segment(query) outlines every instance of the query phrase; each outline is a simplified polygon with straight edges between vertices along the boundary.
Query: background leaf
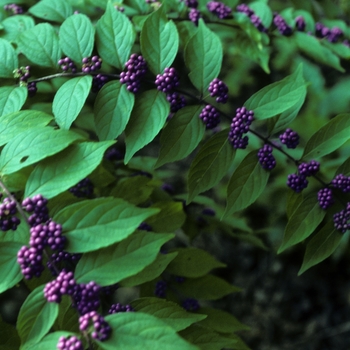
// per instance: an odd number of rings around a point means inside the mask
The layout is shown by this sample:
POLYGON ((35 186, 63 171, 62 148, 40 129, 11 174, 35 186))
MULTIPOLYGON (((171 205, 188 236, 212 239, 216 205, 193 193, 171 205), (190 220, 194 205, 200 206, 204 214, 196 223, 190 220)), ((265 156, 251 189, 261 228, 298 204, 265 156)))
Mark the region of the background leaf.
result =
POLYGON ((86 75, 82 77, 73 78, 64 83, 59 89, 55 95, 52 106, 52 110, 55 117, 55 121, 59 126, 62 129, 68 130, 71 126, 74 121, 77 117, 84 105, 90 91, 92 80, 92 75, 86 75))
POLYGON ((126 128, 125 132, 126 152, 124 161, 126 165, 135 153, 153 140, 163 126, 169 113, 170 108, 165 96, 162 92, 155 90, 148 90, 140 95, 136 100, 134 108, 131 114, 130 120, 126 128))
POLYGON ((68 241, 67 251, 72 252, 86 252, 98 249, 120 241, 129 236, 144 220, 158 211, 157 209, 144 208, 138 208, 120 199, 110 198, 99 198, 92 200, 87 200, 70 205, 63 209, 54 216, 54 220, 60 223, 62 226, 68 241))
POLYGON ((59 31, 59 40, 60 46, 65 55, 69 57, 74 61, 81 64, 83 58, 91 56, 92 51, 94 43, 95 30, 89 18, 83 14, 76 14, 67 18, 62 24, 59 31))
POLYGON ((0 87, 0 117, 20 110, 25 102, 27 98, 28 91, 26 87, 10 87, 0 87))
POLYGON ((57 22, 62 23, 65 19, 73 14, 73 9, 70 3, 65 0, 55 0, 54 4, 51 0, 42 0, 30 7, 28 12, 37 17, 45 20, 57 22))
POLYGON ((164 12, 164 6, 161 6, 158 10, 149 15, 144 24, 141 31, 140 41, 142 54, 150 70, 155 74, 163 73, 163 72, 166 67, 170 67, 174 60, 177 53, 179 43, 179 39, 176 26, 173 22, 168 20, 164 12))
POLYGON ((17 55, 14 49, 10 43, 6 40, 0 38, 0 56, 1 60, 0 71, 0 77, 5 78, 13 78, 14 75, 13 70, 14 70, 19 67, 18 66, 18 60, 17 55))
POLYGON ((4 35, 3 33, 2 38, 7 40, 11 42, 15 42, 20 34, 31 28, 33 28, 35 25, 34 19, 30 16, 22 15, 18 16, 11 16, 4 19, 1 23, 1 24, 3 28, 4 35))
POLYGON ((204 94, 210 83, 213 79, 217 77, 221 69, 222 59, 223 54, 221 42, 217 35, 207 28, 207 27, 202 19, 199 20, 198 30, 191 38, 188 42, 185 48, 185 63, 188 69, 190 70, 189 77, 192 83, 200 92, 204 94))
POLYGON ((107 5, 105 13, 96 24, 96 44, 99 54, 103 61, 121 70, 124 69, 124 65, 128 59, 135 39, 135 31, 129 19, 122 13, 114 8, 114 7, 110 1, 107 5))
POLYGON ((205 132, 205 127, 199 116, 201 109, 199 106, 189 106, 181 109, 170 120, 166 125, 161 134, 160 139, 161 148, 159 156, 155 166, 157 168, 167 163, 180 160, 186 157, 196 148, 203 137, 205 132))
POLYGON ((106 149, 112 145, 115 141, 107 141, 105 142, 85 142, 72 145, 62 152, 46 159, 38 164, 32 172, 27 181, 25 191, 25 197, 31 197, 39 193, 46 198, 49 199, 77 184, 81 180, 87 177, 101 162, 106 149))
POLYGON ((30 61, 41 66, 50 67, 57 67, 57 63, 61 56, 61 50, 59 46, 58 38, 54 28, 50 24, 46 23, 40 23, 34 27, 24 32, 20 35, 18 39, 19 49, 30 61))
POLYGON ((163 244, 173 238, 173 234, 158 234, 142 231, 138 231, 117 244, 101 249, 97 251, 84 254, 77 264, 75 272, 75 277, 78 283, 87 283, 92 280, 103 286, 116 283, 141 271, 155 260, 163 244), (118 265, 118 269, 114 268, 118 265))
POLYGON ((94 108, 96 132, 100 140, 111 140, 117 138, 124 130, 129 120, 134 104, 134 95, 128 91, 125 86, 121 85, 119 81, 113 81, 104 85, 96 97, 94 108))

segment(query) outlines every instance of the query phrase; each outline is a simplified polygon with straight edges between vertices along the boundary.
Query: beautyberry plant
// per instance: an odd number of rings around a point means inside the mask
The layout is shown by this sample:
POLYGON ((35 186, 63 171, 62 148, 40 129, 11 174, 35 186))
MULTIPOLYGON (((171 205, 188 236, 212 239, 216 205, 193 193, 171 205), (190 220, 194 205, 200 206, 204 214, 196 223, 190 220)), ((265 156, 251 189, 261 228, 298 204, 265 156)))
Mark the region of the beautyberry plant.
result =
POLYGON ((226 235, 280 253, 300 243, 306 248, 299 275, 327 258, 341 245, 345 246, 350 227, 350 162, 349 158, 350 118, 348 100, 349 82, 346 77, 350 56, 350 28, 345 18, 350 9, 343 1, 330 10, 325 0, 313 8, 307 1, 285 10, 277 0, 268 1, 146 0, 56 0, 0 1, 0 150, 0 294, 7 295, 18 288, 28 294, 11 324, 0 306, 2 334, 11 334, 3 343, 6 348, 30 349, 182 349, 249 349, 249 332, 240 333, 248 328, 226 310, 219 310, 216 301, 241 290, 219 270, 231 263, 224 246, 213 254, 213 247, 207 244, 207 234, 216 235, 218 242, 226 235), (268 210, 267 224, 256 232, 254 212, 262 206, 268 210))

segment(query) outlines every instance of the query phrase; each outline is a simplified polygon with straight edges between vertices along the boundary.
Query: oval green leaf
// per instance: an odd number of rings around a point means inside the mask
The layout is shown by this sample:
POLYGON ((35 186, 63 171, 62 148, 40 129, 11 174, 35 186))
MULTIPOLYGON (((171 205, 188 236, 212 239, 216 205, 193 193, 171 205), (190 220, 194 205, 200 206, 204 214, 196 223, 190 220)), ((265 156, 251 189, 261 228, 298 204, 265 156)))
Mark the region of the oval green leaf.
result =
POLYGON ((65 19, 73 14, 73 9, 69 2, 65 0, 56 0, 53 3, 52 0, 42 0, 35 4, 34 6, 30 7, 28 12, 34 16, 43 19, 47 21, 52 21, 62 23, 65 19))
POLYGON ((1 61, 0 70, 0 77, 5 78, 13 78, 13 70, 14 70, 19 67, 18 66, 18 60, 17 55, 12 45, 6 40, 0 38, 0 57, 1 61))
POLYGON ((1 117, 10 113, 16 112, 20 110, 24 104, 27 98, 28 93, 28 89, 25 87, 10 87, 0 87, 0 117, 1 117))

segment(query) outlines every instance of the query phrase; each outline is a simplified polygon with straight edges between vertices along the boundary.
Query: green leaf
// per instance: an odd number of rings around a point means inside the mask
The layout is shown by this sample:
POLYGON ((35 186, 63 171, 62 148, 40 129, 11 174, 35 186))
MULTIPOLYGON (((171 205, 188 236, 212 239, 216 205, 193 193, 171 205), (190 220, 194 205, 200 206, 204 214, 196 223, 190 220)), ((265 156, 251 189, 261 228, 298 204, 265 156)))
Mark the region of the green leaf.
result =
POLYGON ((319 263, 329 257, 336 249, 344 235, 335 229, 333 221, 331 221, 321 228, 321 230, 315 234, 307 244, 303 262, 301 267, 298 273, 300 275, 313 266, 319 263))
POLYGON ((235 154, 235 150, 229 142, 228 139, 228 129, 225 129, 211 137, 199 150, 190 166, 188 178, 188 183, 189 191, 187 203, 189 203, 200 193, 210 189, 216 185, 226 174, 231 167, 235 154))
POLYGON ((196 106, 190 106, 182 108, 174 116, 166 125, 160 136, 160 143, 161 145, 159 157, 155 166, 157 168, 167 163, 180 160, 186 157, 196 148, 203 137, 205 132, 205 128, 199 116, 202 107, 196 106))
POLYGON ((226 267, 226 265, 216 260, 215 258, 205 251, 201 249, 192 247, 185 248, 177 248, 171 252, 176 251, 178 254, 175 259, 171 262, 167 268, 167 271, 174 275, 185 277, 195 278, 203 276, 210 272, 212 269, 226 267))
POLYGON ((189 326, 194 323, 205 319, 206 315, 190 313, 185 310, 177 304, 173 302, 164 300, 158 298, 152 297, 147 297, 145 298, 141 298, 133 301, 131 304, 137 312, 141 312, 152 315, 160 319, 165 323, 170 326, 177 331, 183 330, 189 326))
POLYGON ((145 219, 159 211, 157 209, 143 208, 138 208, 120 199, 110 198, 99 198, 91 200, 85 200, 66 207, 54 216, 54 220, 62 225, 64 231, 68 241, 67 251, 76 253, 92 251, 112 244, 123 240, 129 236, 145 219))
POLYGON ((0 294, 12 287, 17 283, 23 278, 19 264, 17 262, 17 254, 22 246, 22 244, 18 242, 5 242, 2 240, 0 247, 0 294))
POLYGON ((40 111, 28 110, 23 111, 15 112, 4 116, 0 118, 0 146, 4 145, 12 139, 18 134, 24 131, 34 128, 40 128, 48 124, 53 118, 49 115, 40 111))
POLYGON ((287 194, 287 198, 286 213, 289 219, 294 212, 296 208, 300 205, 303 200, 303 194, 302 192, 298 193, 291 189, 289 189, 287 194))
POLYGON ((71 5, 65 0, 55 0, 54 4, 51 0, 50 0, 42 0, 33 6, 29 8, 29 13, 36 17, 43 19, 47 21, 52 21, 62 23, 65 19, 73 14, 73 9, 71 5))
POLYGON ((77 264, 75 272, 75 277, 78 283, 87 283, 92 280, 102 286, 114 284, 128 277, 135 275, 141 271, 155 260, 159 252, 162 245, 174 237, 173 234, 158 234, 142 231, 138 231, 121 242, 96 251, 84 254, 77 264))
POLYGON ((331 120, 325 125, 321 128, 310 138, 305 147, 302 159, 310 159, 319 158, 332 152, 337 149, 350 139, 350 114, 339 114, 331 120))
POLYGON ((201 307, 198 311, 199 313, 207 315, 207 318, 199 322, 198 325, 221 333, 225 333, 230 334, 230 333, 244 330, 250 330, 250 327, 241 323, 231 314, 222 310, 215 309, 207 307, 201 307))
POLYGON ((174 259, 177 254, 175 251, 174 253, 162 254, 158 254, 156 260, 149 265, 145 267, 142 271, 133 276, 127 278, 120 282, 119 284, 124 287, 130 287, 137 286, 155 279, 162 274, 170 262, 174 259))
POLYGON ((341 72, 346 72, 340 64, 340 61, 338 56, 334 54, 327 48, 323 46, 317 38, 306 33, 296 31, 293 35, 293 37, 298 48, 303 52, 312 58, 317 62, 327 65, 336 69, 341 72))
POLYGON ((54 98, 52 108, 53 113, 56 121, 60 128, 68 130, 71 126, 74 121, 77 117, 83 107, 91 89, 92 77, 91 75, 86 75, 82 77, 77 77, 69 80, 62 85, 57 92, 54 98))
POLYGON ((59 44, 58 37, 55 30, 51 24, 45 23, 41 23, 30 29, 24 32, 19 36, 18 40, 19 50, 32 62, 41 66, 50 67, 57 67, 57 63, 61 56, 61 50, 59 44))
POLYGON ((49 334, 43 338, 40 342, 27 346, 22 350, 47 350, 56 349, 57 347, 58 342, 59 338, 65 336, 63 337, 75 336, 79 338, 79 335, 76 334, 71 332, 65 331, 58 331, 49 334))
POLYGON ((186 296, 201 300, 216 300, 221 298, 231 293, 240 291, 241 289, 237 287, 230 284, 224 280, 218 277, 211 275, 207 275, 197 278, 187 279, 183 282, 177 286, 177 289, 186 296))
POLYGON ((59 31, 59 42, 62 50, 66 56, 70 57, 73 61, 81 63, 83 58, 91 56, 94 44, 94 40, 95 30, 89 18, 83 14, 76 14, 67 18, 62 24, 59 31))
POLYGON ((58 315, 59 307, 57 303, 48 302, 44 296, 43 290, 45 286, 41 285, 31 292, 23 304, 18 315, 17 328, 21 341, 21 348, 25 346, 26 348, 39 342, 49 331, 53 325, 58 315))
POLYGON ((127 91, 126 87, 118 81, 113 81, 104 85, 96 97, 94 108, 96 132, 100 140, 111 140, 117 138, 124 130, 129 120, 134 104, 134 95, 127 91))
POLYGON ((0 87, 0 117, 1 117, 10 113, 16 112, 20 110, 25 102, 27 98, 28 91, 26 87, 16 87, 13 86, 9 87, 0 87))
POLYGON ((180 202, 167 201, 158 202, 153 204, 150 208, 159 208, 160 212, 153 216, 148 219, 147 222, 152 228, 153 232, 173 232, 182 226, 186 218, 186 216, 183 210, 183 204, 180 202))
POLYGON ((266 186, 270 173, 261 167, 260 163, 259 163, 256 150, 254 150, 245 157, 234 172, 229 182, 227 190, 227 204, 223 218, 225 218, 240 210, 244 209, 255 201, 263 191, 266 186))
POLYGON ((115 141, 107 141, 103 142, 85 142, 72 145, 60 153, 46 159, 38 164, 28 179, 25 190, 25 197, 31 197, 37 194, 40 194, 49 199, 68 189, 76 184, 81 180, 87 177, 101 162, 104 154, 108 147, 112 145, 115 141))
POLYGON ((148 90, 140 95, 136 100, 135 105, 131 114, 130 120, 126 128, 125 132, 126 152, 124 161, 126 165, 135 153, 153 140, 165 123, 170 110, 169 104, 163 92, 155 90, 148 90))
POLYGON ((151 71, 155 74, 163 73, 164 69, 171 66, 176 56, 178 50, 179 40, 177 29, 173 21, 169 21, 164 11, 164 6, 161 6, 158 10, 149 15, 144 24, 141 31, 140 41, 142 54, 147 63, 147 64, 151 71))
POLYGON ((236 349, 234 345, 238 342, 234 339, 231 339, 225 335, 225 336, 213 331, 203 327, 197 325, 193 325, 188 328, 180 332, 180 334, 183 338, 196 345, 202 350, 220 350, 224 348, 232 349, 236 349))
POLYGON ((16 350, 20 348, 20 339, 16 330, 15 326, 4 321, 0 318, 0 329, 1 349, 4 350, 16 350))
POLYGON ((347 60, 350 59, 350 48, 342 43, 341 42, 337 43, 332 43, 327 40, 322 40, 321 43, 326 47, 336 54, 339 57, 347 60))
POLYGON ((249 6, 259 18, 264 26, 265 28, 269 28, 272 24, 273 16, 272 12, 269 6, 263 2, 261 1, 255 1, 251 3, 250 2, 249 6))
POLYGON ((121 70, 124 69, 124 65, 128 59, 135 39, 135 31, 129 19, 122 13, 114 8, 114 7, 110 1, 107 5, 105 13, 96 24, 96 43, 97 49, 103 61, 121 70))
POLYGON ((190 70, 189 77, 192 83, 201 93, 205 93, 211 81, 220 73, 223 55, 221 42, 217 35, 207 27, 202 19, 199 20, 198 30, 191 38, 186 45, 184 54, 186 67, 190 70))
POLYGON ((15 42, 20 34, 31 28, 35 27, 35 22, 31 16, 21 15, 17 15, 19 16, 11 16, 7 18, 6 18, 0 23, 3 27, 3 33, 2 38, 7 40, 11 42, 15 42))
POLYGON ((299 65, 298 69, 291 75, 286 77, 280 81, 268 85, 251 96, 243 105, 248 109, 253 110, 255 119, 260 120, 269 118, 286 111, 293 106, 300 102, 306 92, 306 86, 302 77, 302 65, 299 65))
POLYGON ((6 144, 1 153, 0 162, 0 171, 3 175, 12 173, 21 169, 42 159, 59 152, 75 141, 81 138, 78 134, 63 130, 56 130, 50 127, 41 127, 43 128, 30 129, 19 134, 9 142, 6 144))
POLYGON ((324 218, 326 212, 320 208, 318 201, 316 193, 310 193, 304 198, 302 202, 295 210, 289 219, 287 225, 285 229, 283 240, 281 245, 278 251, 278 254, 290 247, 304 240, 311 235, 324 218))
POLYGON ((13 78, 14 75, 13 71, 18 67, 18 60, 17 55, 12 45, 6 40, 0 38, 0 57, 1 61, 0 72, 0 77, 5 78, 13 78))
POLYGON ((151 315, 140 312, 129 312, 127 313, 118 313, 106 316, 105 319, 113 330, 110 338, 103 342, 96 341, 101 349, 106 350, 126 349, 141 350, 164 350, 168 349, 195 350, 199 350, 199 348, 187 342, 177 334, 175 330, 159 319, 151 315))

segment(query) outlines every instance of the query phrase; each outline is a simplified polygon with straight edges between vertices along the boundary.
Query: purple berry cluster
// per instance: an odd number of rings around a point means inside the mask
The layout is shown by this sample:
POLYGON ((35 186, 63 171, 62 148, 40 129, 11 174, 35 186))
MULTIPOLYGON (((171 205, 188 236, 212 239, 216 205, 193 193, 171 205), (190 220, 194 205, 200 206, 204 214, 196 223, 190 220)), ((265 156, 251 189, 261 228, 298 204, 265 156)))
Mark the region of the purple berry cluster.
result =
POLYGON ((105 320, 102 315, 99 314, 95 311, 91 311, 80 317, 79 320, 80 328, 79 326, 80 331, 84 332, 88 331, 90 322, 91 321, 94 329, 91 334, 92 338, 96 339, 100 341, 104 341, 109 338, 111 332, 111 328, 105 320))
POLYGON ((338 27, 334 27, 331 29, 319 22, 317 22, 315 26, 315 33, 316 37, 321 38, 326 38, 329 42, 334 43, 336 43, 343 35, 344 34, 342 30, 338 27))
POLYGON ((301 191, 307 187, 308 183, 308 181, 305 176, 296 174, 289 174, 288 177, 287 182, 287 186, 289 187, 297 193, 301 192, 301 191))
POLYGON ((284 133, 282 133, 279 137, 280 140, 282 144, 286 145, 287 148, 291 149, 295 149, 299 143, 299 137, 298 133, 289 128, 287 128, 284 133))
POLYGON ((202 120, 205 125, 207 130, 215 128, 220 122, 220 115, 216 108, 210 105, 206 105, 202 110, 200 114, 199 113, 199 118, 202 120))
POLYGON ((84 347, 82 341, 75 336, 65 337, 63 336, 59 338, 57 345, 57 349, 62 350, 84 350, 84 347))
POLYGON ((236 7, 236 9, 237 11, 243 13, 249 17, 252 24, 261 32, 267 32, 267 28, 262 24, 261 20, 248 5, 244 4, 241 4, 236 7))
POLYGON ((348 202, 346 206, 346 209, 342 210, 339 212, 334 214, 333 217, 334 227, 339 231, 343 233, 345 233, 350 227, 350 222, 349 224, 350 216, 350 202, 348 202))
POLYGON ((22 66, 13 71, 14 77, 15 78, 19 78, 19 81, 22 83, 26 84, 28 80, 31 76, 30 71, 31 67, 29 66, 22 66))
POLYGON ((228 88, 226 84, 224 82, 217 78, 214 79, 214 80, 210 82, 208 89, 209 92, 211 97, 216 97, 216 102, 221 103, 226 103, 228 99, 228 88))
POLYGON ((172 67, 168 68, 168 67, 164 69, 164 73, 162 74, 158 74, 156 77, 155 83, 158 90, 163 92, 166 93, 171 93, 179 84, 179 77, 177 72, 175 68, 172 67))
POLYGON ((186 6, 190 8, 197 8, 198 6, 198 1, 196 0, 186 0, 184 1, 186 6))
POLYGON ((329 188, 324 188, 318 191, 318 200, 319 204, 322 209, 326 209, 330 207, 334 202, 334 200, 332 194, 332 190, 329 188))
POLYGON ((82 72, 87 73, 93 72, 98 70, 100 69, 102 64, 102 60, 99 56, 95 55, 96 56, 88 57, 84 57, 82 60, 82 72))
POLYGON ((108 312, 108 314, 111 314, 123 312, 133 312, 135 311, 133 307, 131 305, 127 304, 128 305, 123 305, 119 303, 115 304, 112 304, 108 312))
POLYGON ((34 97, 37 91, 37 86, 36 82, 32 81, 27 84, 28 94, 29 97, 34 97))
POLYGON ((198 300, 193 298, 187 298, 187 299, 183 301, 182 306, 185 310, 194 312, 198 310, 200 307, 198 300))
POLYGON ((76 292, 77 286, 76 282, 74 278, 73 272, 67 272, 62 270, 55 280, 51 281, 45 285, 44 290, 44 295, 47 301, 51 302, 60 303, 63 295, 68 295, 72 296, 76 292))
POLYGON ((348 177, 342 174, 338 174, 331 182, 332 186, 340 190, 344 193, 349 193, 350 191, 350 177, 348 177))
POLYGON ((303 16, 299 16, 295 18, 295 24, 298 31, 304 31, 306 26, 306 24, 305 20, 303 16))
POLYGON ((100 292, 106 295, 111 295, 119 288, 119 284, 118 283, 114 283, 114 284, 106 286, 101 287, 100 292))
POLYGON ((146 74, 147 70, 147 64, 144 58, 140 55, 132 54, 129 59, 125 64, 127 71, 120 73, 120 84, 126 84, 128 91, 135 93, 139 92, 142 77, 146 74))
POLYGON ((16 15, 23 14, 24 12, 22 7, 18 5, 13 3, 14 4, 8 4, 4 6, 4 10, 7 11, 12 12, 12 14, 16 15))
POLYGON ((302 176, 308 177, 316 175, 319 170, 320 166, 320 163, 314 160, 312 160, 308 163, 301 163, 298 167, 299 174, 302 176))
POLYGON ((275 13, 273 21, 278 30, 281 34, 285 36, 289 36, 292 35, 293 32, 292 27, 289 26, 281 15, 275 13))
POLYGON ((176 92, 173 92, 169 94, 168 93, 166 97, 167 99, 170 104, 170 109, 171 113, 175 113, 179 110, 186 106, 186 102, 185 97, 176 92))
POLYGON ((91 91, 97 93, 108 81, 109 80, 107 75, 99 74, 98 74, 94 76, 93 77, 91 91))
POLYGON ((29 213, 33 213, 29 216, 28 221, 29 225, 32 227, 38 224, 43 223, 44 223, 49 220, 48 210, 47 205, 47 199, 45 198, 41 195, 37 195, 32 198, 27 198, 22 201, 22 205, 23 209, 29 213))
POLYGON ((52 254, 49 260, 46 264, 50 271, 53 276, 58 276, 57 269, 62 270, 69 271, 73 270, 76 264, 80 259, 82 255, 74 253, 74 254, 67 252, 62 250, 62 251, 57 252, 52 254))
POLYGON ((165 298, 166 297, 167 283, 168 282, 164 281, 161 280, 157 282, 155 288, 154 293, 157 297, 161 298, 165 298))
POLYGON ((249 130, 249 128, 254 119, 254 113, 252 110, 248 111, 244 106, 240 108, 236 109, 236 114, 231 123, 228 138, 230 142, 235 149, 245 149, 248 144, 248 136, 244 136, 249 130))
POLYGON ((263 169, 270 170, 272 170, 276 165, 276 161, 272 153, 273 151, 273 147, 267 144, 266 144, 261 148, 260 148, 257 154, 259 161, 259 162, 263 169))
POLYGON ((190 20, 191 21, 197 26, 198 26, 199 19, 201 18, 201 14, 200 11, 195 8, 191 8, 189 12, 188 17, 190 20))
POLYGON ((232 9, 224 4, 224 3, 216 1, 210 1, 207 3, 207 7, 210 12, 214 14, 220 19, 224 19, 229 17, 232 13, 232 9))
POLYGON ((70 72, 75 73, 77 72, 77 68, 74 62, 68 57, 64 57, 58 61, 58 65, 59 65, 63 72, 67 72, 72 71, 70 72))
POLYGON ((122 12, 126 11, 124 10, 126 9, 122 6, 116 5, 114 7, 117 11, 122 12))
POLYGON ((146 222, 142 222, 138 227, 138 230, 151 231, 152 231, 152 227, 148 224, 146 222))
POLYGON ((123 160, 124 157, 123 152, 122 152, 118 149, 116 147, 112 147, 108 149, 105 154, 105 158, 110 161, 116 161, 123 160))
POLYGON ((70 188, 69 187, 69 192, 71 192, 75 197, 82 198, 90 198, 93 194, 94 189, 94 185, 93 184, 89 178, 85 178, 79 182, 74 186, 70 188))
POLYGON ((80 315, 83 315, 89 312, 94 311, 98 309, 100 305, 100 300, 99 295, 101 288, 101 286, 97 284, 93 281, 88 282, 90 283, 85 284, 81 283, 76 285, 73 297, 74 301, 72 306, 76 308, 80 315))
MULTIPOLYGON (((16 203, 17 202, 13 200, 7 197, 6 196, 0 205, 0 230, 5 231, 13 230, 14 231, 16 230, 18 225, 20 224, 20 219, 15 216, 17 212, 16 203)), ((0 199, 2 196, 2 194, 0 194, 0 199)))

